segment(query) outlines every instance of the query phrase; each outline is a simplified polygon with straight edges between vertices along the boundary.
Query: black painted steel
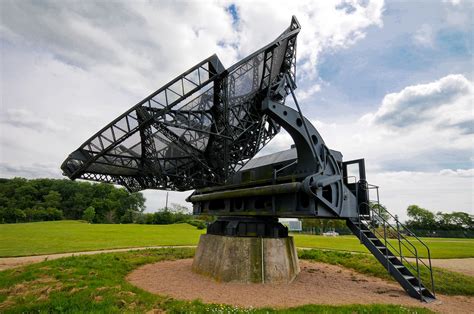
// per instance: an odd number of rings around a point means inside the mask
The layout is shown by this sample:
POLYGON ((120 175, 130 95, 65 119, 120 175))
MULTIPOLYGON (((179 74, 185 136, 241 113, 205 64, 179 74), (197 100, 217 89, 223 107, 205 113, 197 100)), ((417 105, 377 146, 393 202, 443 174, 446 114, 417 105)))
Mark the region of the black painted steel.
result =
POLYGON ((252 237, 281 238, 288 237, 288 228, 279 223, 277 217, 220 217, 214 222, 208 226, 207 231, 208 234, 227 236, 252 237))
POLYGON ((387 228, 398 237, 399 246, 404 244, 396 217, 397 228, 393 228, 382 216, 374 217, 369 200, 369 185, 366 179, 364 159, 344 161, 341 153, 328 148, 314 126, 304 117, 295 94, 296 83, 296 39, 301 27, 294 16, 290 26, 274 41, 226 70, 215 55, 199 63, 152 94, 113 121, 90 138, 67 158, 61 167, 65 175, 73 179, 84 179, 123 185, 131 192, 145 189, 194 190, 187 200, 193 203, 193 214, 198 215, 211 215, 219 217, 206 231, 210 234, 229 236, 270 237, 288 237, 288 229, 278 222, 278 217, 312 217, 346 219, 349 227, 404 288, 412 296, 427 301, 434 300, 434 286, 430 261, 429 266, 432 293, 421 282, 419 262, 424 264, 415 252, 417 274, 411 273, 400 248, 398 257, 392 253, 393 248, 387 238, 387 228), (296 143, 292 149, 258 158, 253 158, 283 127, 296 143), (383 227, 383 240, 377 237, 376 230, 369 227, 374 223, 379 223, 381 218, 383 227), (348 167, 358 165, 358 179, 351 178, 348 167), (296 110, 284 102, 290 94, 296 110))
POLYGON ((260 103, 283 75, 295 78, 296 37, 301 27, 294 16, 290 26, 274 41, 226 70, 215 55, 201 62, 176 78, 149 96, 113 121, 90 138, 67 158, 61 166, 64 174, 72 179, 84 179, 119 184, 131 191, 146 189, 164 189, 181 191, 223 184, 227 178, 238 170, 278 133, 280 127, 273 119, 258 109, 260 103))
POLYGON ((347 219, 347 225, 351 230, 377 259, 393 278, 395 278, 411 297, 419 299, 425 302, 431 302, 436 300, 434 293, 427 288, 421 280, 416 267, 411 265, 408 261, 403 264, 402 259, 395 254, 382 242, 384 241, 380 239, 363 223, 347 219))

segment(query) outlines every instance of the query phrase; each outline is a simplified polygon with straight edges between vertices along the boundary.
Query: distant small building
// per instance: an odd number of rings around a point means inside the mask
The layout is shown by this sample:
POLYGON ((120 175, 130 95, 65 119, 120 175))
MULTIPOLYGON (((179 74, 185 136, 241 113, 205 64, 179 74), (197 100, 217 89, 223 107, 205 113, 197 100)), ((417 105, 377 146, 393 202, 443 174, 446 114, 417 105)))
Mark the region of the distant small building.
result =
POLYGON ((323 235, 324 236, 339 236, 339 233, 333 230, 333 231, 324 232, 323 235))
POLYGON ((293 232, 297 231, 298 232, 302 231, 302 223, 299 219, 293 218, 279 218, 279 222, 288 228, 288 231, 293 232))

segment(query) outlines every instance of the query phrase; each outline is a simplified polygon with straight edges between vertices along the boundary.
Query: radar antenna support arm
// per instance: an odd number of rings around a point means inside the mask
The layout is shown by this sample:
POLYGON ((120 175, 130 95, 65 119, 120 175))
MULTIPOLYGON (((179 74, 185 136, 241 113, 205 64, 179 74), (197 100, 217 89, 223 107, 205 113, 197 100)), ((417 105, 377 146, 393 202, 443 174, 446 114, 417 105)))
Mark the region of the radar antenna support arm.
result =
MULTIPOLYGON (((290 135, 294 141, 297 152, 297 158, 296 173, 309 175, 303 182, 303 190, 310 195, 318 199, 323 206, 339 215, 341 214, 343 200, 342 174, 334 157, 326 146, 320 134, 308 119, 303 116, 298 105, 296 110, 278 101, 273 101, 268 95, 262 102, 262 111, 282 126, 290 135), (330 201, 323 198, 323 191, 327 186, 331 186, 331 190, 333 194, 330 201)), ((290 86, 290 90, 296 103, 296 98, 290 86)))
POLYGON ((324 142, 321 136, 314 126, 302 115, 296 110, 282 103, 271 100, 268 96, 262 102, 262 111, 283 127, 290 135, 295 143, 298 159, 298 170, 302 172, 309 172, 313 173, 318 172, 323 172, 325 163, 324 162, 324 157, 327 150, 325 147, 324 142))

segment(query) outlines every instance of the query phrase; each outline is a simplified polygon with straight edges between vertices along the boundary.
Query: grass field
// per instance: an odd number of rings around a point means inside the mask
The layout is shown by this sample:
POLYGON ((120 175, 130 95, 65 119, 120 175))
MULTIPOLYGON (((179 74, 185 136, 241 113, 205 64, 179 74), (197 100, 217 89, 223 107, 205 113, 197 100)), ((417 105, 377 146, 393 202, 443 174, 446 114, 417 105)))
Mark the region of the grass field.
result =
POLYGON ((200 230, 188 224, 158 225, 114 224, 90 224, 78 221, 55 221, 53 222, 43 222, 0 225, 0 256, 20 256, 67 252, 71 252, 133 247, 154 246, 165 246, 196 245, 200 236, 206 230, 200 230))
POLYGON ((61 312, 76 313, 102 313, 145 312, 154 308, 157 312, 178 313, 199 313, 203 312, 218 313, 359 313, 432 313, 428 310, 423 308, 409 308, 398 305, 347 305, 343 306, 309 305, 294 308, 277 310, 269 308, 255 309, 245 309, 219 304, 204 304, 199 301, 187 302, 152 294, 131 285, 125 280, 125 276, 131 271, 141 265, 164 260, 186 258, 193 257, 194 249, 180 249, 165 249, 103 254, 87 256, 77 256, 39 263, 17 269, 0 272, 0 312, 5 313, 61 312))
MULTIPOLYGON (((44 222, 0 225, 0 256, 22 256, 107 249, 152 246, 165 246, 196 245, 201 234, 205 232, 187 224, 164 225, 102 224, 90 224, 78 221, 57 221, 53 222, 44 222)), ((294 234, 295 242, 298 247, 316 248, 361 252, 367 252, 366 248, 360 244, 358 239, 354 236, 325 237, 321 236, 294 234)), ((429 238, 425 240, 430 247, 433 258, 459 258, 474 257, 474 239, 457 239, 429 238)))
MULTIPOLYGON (((365 246, 361 245, 358 239, 354 236, 346 236, 330 237, 294 234, 295 242, 298 247, 313 248, 321 248, 333 250, 360 252, 368 252, 365 246)), ((432 259, 433 258, 467 258, 474 257, 474 239, 437 238, 421 238, 427 244, 430 249, 432 259)), ((426 249, 416 241, 412 241, 421 257, 427 257, 426 249)), ((394 245, 398 245, 395 240, 390 240, 394 245)))

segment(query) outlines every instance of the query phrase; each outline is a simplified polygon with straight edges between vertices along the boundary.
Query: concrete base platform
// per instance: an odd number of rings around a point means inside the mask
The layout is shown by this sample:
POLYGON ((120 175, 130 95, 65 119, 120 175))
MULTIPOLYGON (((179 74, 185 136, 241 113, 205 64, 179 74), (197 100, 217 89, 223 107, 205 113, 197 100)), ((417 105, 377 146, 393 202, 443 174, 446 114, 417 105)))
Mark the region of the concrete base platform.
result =
POLYGON ((292 281, 300 271, 296 249, 292 237, 278 238, 234 237, 205 234, 200 237, 199 244, 194 259, 192 267, 194 272, 212 277, 218 281, 229 282, 256 283, 288 283, 292 281))

